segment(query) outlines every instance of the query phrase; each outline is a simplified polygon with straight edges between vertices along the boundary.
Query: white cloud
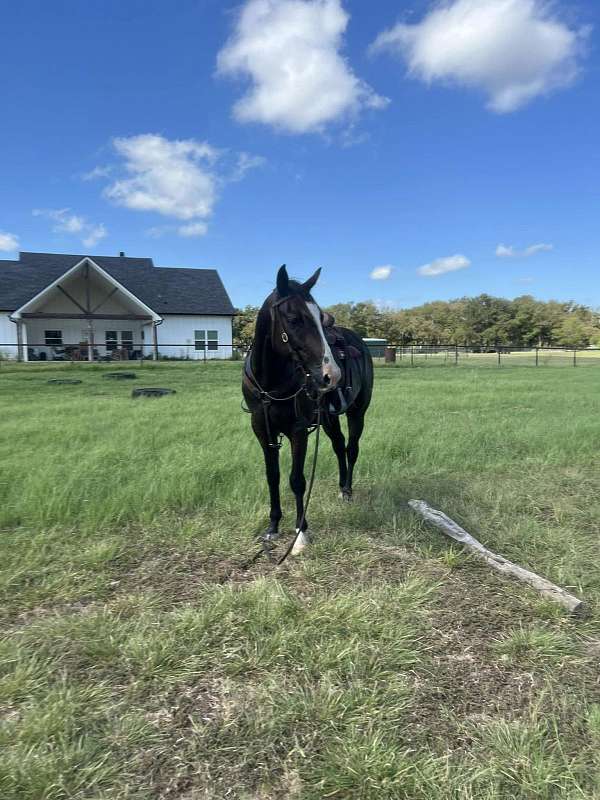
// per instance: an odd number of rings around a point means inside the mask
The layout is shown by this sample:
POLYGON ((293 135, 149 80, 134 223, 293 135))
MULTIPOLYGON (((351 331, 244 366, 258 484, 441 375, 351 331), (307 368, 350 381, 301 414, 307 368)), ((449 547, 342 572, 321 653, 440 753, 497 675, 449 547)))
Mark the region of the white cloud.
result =
POLYGON ((518 250, 511 246, 506 246, 502 244, 498 245, 495 252, 496 256, 502 258, 526 258, 541 252, 545 252, 552 251, 554 246, 552 244, 541 243, 530 246, 522 250, 518 250))
POLYGON ((238 181, 243 179, 248 171, 257 168, 264 166, 266 163, 266 159, 261 156, 255 156, 244 152, 238 153, 237 163, 231 176, 230 180, 234 181, 238 181))
POLYGON ((172 231, 173 226, 153 226, 145 230, 145 235, 151 238, 157 239, 168 233, 172 231))
POLYGON ((234 117, 241 122, 260 122, 293 133, 319 132, 329 123, 354 116, 363 108, 381 109, 390 101, 379 96, 364 82, 355 75, 340 52, 349 17, 339 0, 247 0, 239 14, 234 32, 218 55, 218 72, 223 75, 249 77, 253 83, 246 93, 234 106, 234 117))
POLYGON ((513 112, 538 96, 572 84, 578 73, 578 63, 589 28, 577 30, 568 27, 555 13, 557 3, 541 0, 442 0, 417 24, 409 25, 400 23, 380 34, 373 45, 372 50, 389 50, 405 58, 411 74, 429 83, 438 80, 483 90, 488 96, 488 108, 499 113, 513 112))
POLYGON ((0 252, 11 252, 19 250, 19 240, 17 236, 13 234, 1 231, 0 232, 0 252))
POLYGON ((391 275, 394 268, 390 265, 385 265, 374 268, 370 274, 371 279, 376 280, 387 280, 391 275))
POLYGON ((187 237, 197 237, 205 235, 207 232, 207 225, 202 222, 194 222, 178 227, 178 232, 180 236, 187 237))
POLYGON ((457 254, 453 256, 439 258, 429 263, 418 268, 417 272, 423 276, 437 276, 449 272, 463 269, 470 266, 471 261, 463 255, 457 254))
POLYGON ((107 236, 107 230, 103 223, 98 225, 88 226, 86 236, 81 240, 86 247, 93 247, 100 241, 107 236))
POLYGON ((116 138, 113 143, 117 152, 124 160, 125 170, 129 177, 121 177, 105 189, 104 195, 118 204, 134 210, 153 211, 165 216, 186 220, 210 217, 217 195, 217 178, 210 168, 218 156, 218 152, 207 143, 194 140, 169 140, 156 134, 143 134, 126 138, 116 138))
POLYGON ((497 257, 513 257, 515 254, 514 248, 511 246, 507 246, 499 244, 496 249, 495 253, 497 257))
POLYGON ((81 175, 82 180, 87 181, 95 180, 95 179, 108 177, 112 171, 112 168, 109 164, 104 166, 95 166, 92 170, 81 175))
POLYGON ((43 217, 54 221, 53 231, 59 233, 65 233, 73 235, 79 235, 82 243, 87 247, 93 247, 102 239, 108 235, 106 228, 103 223, 97 224, 89 222, 86 218, 78 214, 70 213, 71 209, 69 207, 60 209, 33 209, 32 215, 43 217))
POLYGON ((142 134, 126 138, 118 138, 113 141, 114 148, 122 160, 121 175, 104 189, 104 195, 117 204, 133 210, 154 212, 166 217, 187 222, 180 226, 163 226, 152 228, 147 232, 153 237, 172 230, 183 236, 202 236, 208 231, 207 221, 211 218, 220 191, 225 184, 241 180, 248 171, 267 163, 264 158, 243 152, 238 154, 232 167, 231 162, 234 154, 230 154, 228 167, 225 151, 218 150, 207 143, 192 139, 184 140, 171 140, 156 134, 142 134))

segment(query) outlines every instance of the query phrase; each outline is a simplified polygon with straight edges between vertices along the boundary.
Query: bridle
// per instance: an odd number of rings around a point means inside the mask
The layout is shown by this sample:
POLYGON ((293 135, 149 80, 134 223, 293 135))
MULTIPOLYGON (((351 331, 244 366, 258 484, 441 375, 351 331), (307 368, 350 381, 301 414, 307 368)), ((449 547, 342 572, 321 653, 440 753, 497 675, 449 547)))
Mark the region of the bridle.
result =
MULTIPOLYGON (((280 340, 287 348, 296 369, 302 372, 304 380, 298 389, 291 394, 281 397, 268 392, 261 386, 252 369, 251 360, 253 345, 251 346, 246 358, 244 369, 244 375, 254 390, 262 405, 269 448, 282 449, 282 434, 276 442, 272 436, 268 412, 270 403, 294 401, 296 416, 300 416, 297 404, 298 397, 304 393, 311 401, 317 405, 317 411, 320 420, 320 406, 321 394, 313 389, 311 376, 301 362, 296 352, 289 342, 289 337, 282 323, 278 310, 279 306, 289 298, 285 296, 270 304, 271 326, 271 343, 275 342, 277 338, 277 326, 280 330, 280 340)), ((308 433, 312 433, 316 428, 316 426, 309 426, 308 433)), ((250 409, 245 408, 242 402, 242 410, 251 414, 250 409)))

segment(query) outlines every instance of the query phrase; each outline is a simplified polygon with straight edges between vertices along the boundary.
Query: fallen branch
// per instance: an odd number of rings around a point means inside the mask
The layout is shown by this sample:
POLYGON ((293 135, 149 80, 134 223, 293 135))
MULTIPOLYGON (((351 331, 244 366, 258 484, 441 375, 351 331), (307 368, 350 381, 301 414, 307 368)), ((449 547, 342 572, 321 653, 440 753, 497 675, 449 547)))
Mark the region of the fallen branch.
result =
POLYGON ((491 567, 504 574, 511 575, 532 586, 544 596, 562 605, 572 613, 580 613, 583 609, 583 601, 538 575, 525 569, 490 551, 477 540, 455 522, 442 512, 432 508, 425 502, 421 500, 409 500, 408 505, 427 521, 439 528, 446 535, 459 542, 479 556, 491 567))

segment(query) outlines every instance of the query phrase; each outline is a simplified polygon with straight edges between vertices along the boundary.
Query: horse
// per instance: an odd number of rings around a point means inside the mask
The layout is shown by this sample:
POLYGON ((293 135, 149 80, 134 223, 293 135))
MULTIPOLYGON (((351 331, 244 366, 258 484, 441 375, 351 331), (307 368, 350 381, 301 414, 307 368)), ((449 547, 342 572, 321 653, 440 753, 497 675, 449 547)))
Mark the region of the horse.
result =
POLYGON ((292 456, 290 486, 296 500, 296 538, 291 552, 297 556, 312 539, 303 503, 306 485, 304 470, 309 432, 320 424, 330 440, 338 462, 340 498, 347 502, 352 501, 354 468, 359 454, 359 442, 363 432, 365 415, 371 400, 373 385, 373 367, 371 355, 361 337, 351 330, 336 325, 332 316, 322 311, 311 294, 321 272, 320 268, 303 283, 290 279, 285 264, 277 272, 276 287, 264 302, 257 316, 254 340, 244 362, 242 387, 243 397, 251 417, 252 429, 262 448, 270 497, 269 525, 262 538, 265 549, 278 538, 281 517, 279 451, 284 435, 290 441, 292 456), (341 414, 347 415, 348 441, 347 445, 340 424, 341 414))

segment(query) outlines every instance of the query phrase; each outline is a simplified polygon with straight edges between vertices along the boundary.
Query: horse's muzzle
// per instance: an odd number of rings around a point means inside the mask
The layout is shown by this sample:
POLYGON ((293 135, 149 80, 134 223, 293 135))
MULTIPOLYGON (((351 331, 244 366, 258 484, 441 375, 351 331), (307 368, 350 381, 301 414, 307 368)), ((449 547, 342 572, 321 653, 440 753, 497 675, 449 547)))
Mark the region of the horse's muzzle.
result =
POLYGON ((335 364, 335 370, 327 367, 321 370, 313 372, 310 377, 313 385, 316 390, 321 393, 325 393, 333 389, 338 385, 341 375, 339 368, 335 364))

